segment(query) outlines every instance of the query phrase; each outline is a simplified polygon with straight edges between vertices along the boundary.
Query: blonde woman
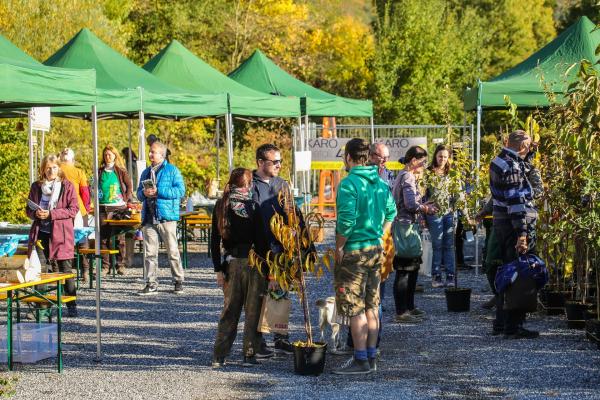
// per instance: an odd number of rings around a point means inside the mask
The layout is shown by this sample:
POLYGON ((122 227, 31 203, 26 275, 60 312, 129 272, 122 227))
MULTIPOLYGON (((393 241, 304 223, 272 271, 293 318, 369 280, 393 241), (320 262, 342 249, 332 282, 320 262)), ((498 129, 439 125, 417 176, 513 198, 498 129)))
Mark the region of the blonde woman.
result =
MULTIPOLYGON (((42 272, 47 272, 47 266, 52 262, 56 263, 60 272, 71 273, 72 267, 71 263, 74 253, 74 228, 73 221, 79 209, 78 200, 74 187, 68 180, 63 178, 59 165, 59 159, 54 155, 48 155, 43 158, 40 168, 38 181, 34 182, 31 186, 28 198, 31 202, 26 211, 29 218, 33 220, 29 235, 28 254, 35 250, 42 264, 42 272)), ((76 296, 76 286, 73 279, 68 279, 65 284, 65 295, 76 296)), ((72 317, 78 316, 75 302, 67 303, 68 311, 67 316, 72 317)))
MULTIPOLYGON (((111 248, 110 239, 113 234, 112 227, 104 222, 107 219, 112 219, 113 215, 116 211, 127 209, 127 203, 131 201, 132 197, 132 182, 127 170, 118 150, 113 146, 109 144, 103 150, 103 160, 98 172, 98 194, 100 210, 100 220, 102 247, 104 249, 111 248)), ((119 237, 119 248, 120 252, 117 256, 117 273, 121 275, 125 275, 125 244, 123 238, 119 237)), ((103 255, 102 264, 102 274, 107 276, 110 266, 109 255, 103 255)))

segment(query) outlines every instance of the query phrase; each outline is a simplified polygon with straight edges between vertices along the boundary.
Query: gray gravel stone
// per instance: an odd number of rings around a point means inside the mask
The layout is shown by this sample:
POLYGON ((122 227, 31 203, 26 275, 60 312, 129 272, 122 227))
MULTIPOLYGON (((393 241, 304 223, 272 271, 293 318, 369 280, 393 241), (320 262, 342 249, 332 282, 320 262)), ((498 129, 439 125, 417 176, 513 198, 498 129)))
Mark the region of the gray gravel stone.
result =
MULTIPOLYGON (((79 318, 64 320, 64 374, 55 373, 53 358, 34 365, 17 365, 17 372, 4 374, 16 378, 14 399, 177 399, 361 399, 600 399, 600 351, 586 339, 581 331, 567 329, 563 316, 530 315, 528 326, 542 331, 539 340, 509 341, 489 335, 493 315, 479 307, 490 296, 485 277, 470 271, 460 275, 460 285, 473 288, 471 313, 447 313, 443 289, 432 289, 427 278, 419 277, 426 290, 416 298, 417 306, 427 312, 426 321, 415 325, 400 325, 393 322, 394 310, 391 281, 387 284, 382 345, 378 372, 364 377, 347 377, 330 374, 331 369, 343 363, 348 357, 327 354, 326 372, 318 377, 304 377, 293 374, 293 356, 278 355, 255 368, 242 368, 240 334, 224 370, 210 369, 213 341, 222 303, 221 291, 216 286, 211 264, 203 248, 192 255, 182 295, 173 295, 168 267, 161 268, 161 283, 157 296, 140 297, 136 294, 143 286, 141 268, 130 268, 125 276, 105 279, 102 294, 102 361, 96 363, 95 291, 82 288, 78 294, 79 318)), ((318 281, 308 278, 312 323, 316 326, 318 316, 314 301, 332 295, 331 274, 318 281)), ((292 296, 291 340, 304 339, 301 307, 296 296, 292 296)), ((327 247, 332 245, 333 232, 329 229, 327 247)), ((166 258, 161 257, 161 265, 166 266, 166 258)), ((316 327, 313 332, 317 338, 319 333, 316 327)))

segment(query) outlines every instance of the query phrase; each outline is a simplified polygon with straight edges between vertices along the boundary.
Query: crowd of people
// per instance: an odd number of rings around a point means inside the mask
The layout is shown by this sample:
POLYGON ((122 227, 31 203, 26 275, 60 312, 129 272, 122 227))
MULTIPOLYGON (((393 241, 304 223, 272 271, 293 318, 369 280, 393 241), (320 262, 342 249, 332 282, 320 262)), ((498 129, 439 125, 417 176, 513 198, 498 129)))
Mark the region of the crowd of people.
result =
MULTIPOLYGON (((334 286, 337 314, 349 319, 348 346, 353 354, 349 361, 332 372, 341 375, 368 374, 377 370, 378 347, 381 339, 382 299, 385 295, 385 280, 394 270, 393 294, 395 306, 395 321, 399 323, 420 323, 426 316, 415 304, 418 275, 422 262, 421 229, 429 228, 432 245, 432 288, 453 286, 456 262, 457 197, 449 192, 449 174, 452 167, 452 148, 438 145, 428 168, 428 152, 420 146, 409 147, 401 161, 405 167, 396 174, 385 167, 391 153, 383 143, 370 144, 362 139, 351 139, 345 146, 343 160, 347 174, 337 187, 334 286), (426 172, 436 177, 424 188, 418 183, 426 172)), ((249 254, 252 250, 261 258, 284 250, 271 231, 269 222, 275 213, 287 215, 294 204, 281 204, 280 191, 289 189, 287 182, 278 176, 283 162, 280 149, 272 144, 264 144, 256 149, 256 169, 235 168, 232 172, 212 216, 212 257, 217 284, 223 289, 224 301, 214 345, 212 367, 222 368, 230 356, 242 310, 245 314, 243 346, 243 365, 250 367, 259 364, 258 360, 272 357, 275 351, 291 354, 294 350, 287 335, 276 334, 273 338, 274 348, 268 346, 258 328, 263 296, 284 297, 288 295, 268 273, 249 266, 249 254)), ((530 161, 535 148, 526 132, 517 131, 510 134, 503 150, 490 164, 491 199, 477 216, 478 222, 487 214, 493 214, 493 225, 486 243, 486 264, 492 265, 491 257, 498 257, 506 264, 522 253, 534 252, 536 211, 533 201, 540 185, 539 175, 530 161)), ((74 251, 73 229, 78 223, 87 224, 87 215, 91 212, 89 187, 83 173, 73 165, 74 152, 66 148, 59 157, 48 155, 41 162, 39 179, 32 184, 29 199, 40 207, 28 207, 27 213, 33 221, 28 250, 35 250, 44 262, 62 272, 71 271, 74 251)), ((149 156, 151 165, 142 172, 135 193, 142 206, 141 222, 144 242, 146 283, 140 294, 151 295, 158 291, 158 252, 160 239, 165 244, 176 294, 183 292, 184 271, 181 265, 177 237, 177 222, 185 187, 180 170, 167 160, 168 148, 158 140, 151 140, 149 156)), ((110 248, 111 227, 103 222, 125 208, 133 199, 133 184, 119 152, 109 144, 103 150, 98 182, 102 248, 110 248)), ((497 311, 492 334, 503 334, 508 338, 535 338, 539 333, 524 328, 525 312, 517 306, 506 307, 506 294, 498 293, 493 301, 497 311)), ((121 242, 117 272, 124 273, 132 253, 121 242)), ((76 295, 75 283, 68 279, 65 291, 67 295, 76 295)), ((78 315, 74 301, 68 305, 70 317, 78 315)), ((108 273, 109 260, 105 257, 101 273, 108 273)), ((123 149, 127 160, 134 158, 129 149, 123 149)), ((488 268, 488 276, 493 277, 493 268, 488 268)))

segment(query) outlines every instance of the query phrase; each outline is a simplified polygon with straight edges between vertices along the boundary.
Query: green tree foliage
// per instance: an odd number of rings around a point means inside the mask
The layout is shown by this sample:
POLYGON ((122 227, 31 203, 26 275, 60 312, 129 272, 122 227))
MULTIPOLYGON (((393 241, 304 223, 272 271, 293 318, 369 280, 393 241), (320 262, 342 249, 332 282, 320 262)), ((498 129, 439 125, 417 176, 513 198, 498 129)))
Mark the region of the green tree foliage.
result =
MULTIPOLYGON (((29 54, 42 61, 57 50, 81 28, 88 27, 111 46, 141 66, 173 39, 177 39, 198 56, 224 73, 229 72, 258 47, 290 73, 312 85, 343 96, 374 99, 377 123, 441 123, 462 121, 462 92, 467 85, 473 85, 477 78, 488 79, 516 64, 550 40, 555 34, 552 13, 554 6, 559 30, 576 16, 594 9, 587 0, 313 0, 52 0, 2 0, 0 4, 0 32, 29 54)), ((204 190, 206 181, 216 175, 215 120, 208 119, 188 122, 146 121, 147 134, 154 133, 166 142, 173 154, 171 160, 180 167, 190 190, 204 190)), ((26 133, 16 131, 13 122, 0 122, 0 186, 7 189, 0 192, 0 220, 23 220, 22 203, 17 194, 28 190, 26 133)), ((290 146, 290 127, 297 121, 289 119, 262 123, 235 122, 235 165, 254 167, 254 147, 266 141, 272 141, 282 148, 285 161, 283 175, 287 177, 291 161, 290 146)), ((46 140, 46 153, 58 151, 67 146, 75 149, 78 165, 91 175, 91 130, 89 122, 53 118, 52 129, 46 140)), ((128 146, 128 121, 99 121, 99 147, 112 143, 119 149, 128 146)), ((225 180, 227 168, 223 123, 221 123, 220 177, 225 180)), ((138 121, 132 121, 134 151, 138 149, 137 136, 138 121)))
POLYGON ((376 42, 373 89, 377 120, 386 123, 444 123, 445 108, 447 103, 453 120, 460 120, 461 100, 462 89, 476 78, 478 67, 482 62, 479 56, 480 39, 484 29, 480 18, 472 8, 462 10, 461 16, 446 0, 432 0, 424 2, 416 0, 377 2, 377 18, 375 22, 376 42), (445 85, 450 87, 448 94, 450 98, 446 99, 444 93, 445 85))
POLYGON ((600 23, 600 3, 596 0, 556 0, 556 3, 554 13, 558 32, 561 32, 569 26, 577 21, 581 16, 586 16, 596 23, 600 23))

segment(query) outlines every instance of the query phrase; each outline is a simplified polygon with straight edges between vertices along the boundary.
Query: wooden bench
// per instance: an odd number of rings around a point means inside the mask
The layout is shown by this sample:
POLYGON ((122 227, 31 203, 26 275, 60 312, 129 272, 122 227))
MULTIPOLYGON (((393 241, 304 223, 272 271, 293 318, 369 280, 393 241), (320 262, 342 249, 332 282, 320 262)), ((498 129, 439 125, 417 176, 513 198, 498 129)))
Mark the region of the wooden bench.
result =
POLYGON ((188 252, 187 229, 200 229, 199 243, 207 243, 207 257, 211 257, 211 239, 212 217, 204 214, 190 213, 190 214, 182 216, 181 233, 183 252, 183 268, 187 270, 188 262, 188 252))
MULTIPOLYGON (((13 299, 19 302, 24 302, 33 304, 43 305, 47 307, 40 307, 35 309, 35 320, 39 323, 44 317, 48 319, 48 322, 52 322, 52 307, 56 305, 58 301, 57 296, 52 294, 44 296, 44 298, 29 294, 21 294, 17 297, 13 295, 13 299)), ((76 301, 76 296, 62 295, 61 299, 62 305, 76 301)), ((0 300, 4 302, 7 298, 7 293, 0 293, 0 300)), ((20 322, 20 313, 18 310, 17 313, 17 322, 20 322)), ((21 306, 16 306, 19 311, 21 306)))

